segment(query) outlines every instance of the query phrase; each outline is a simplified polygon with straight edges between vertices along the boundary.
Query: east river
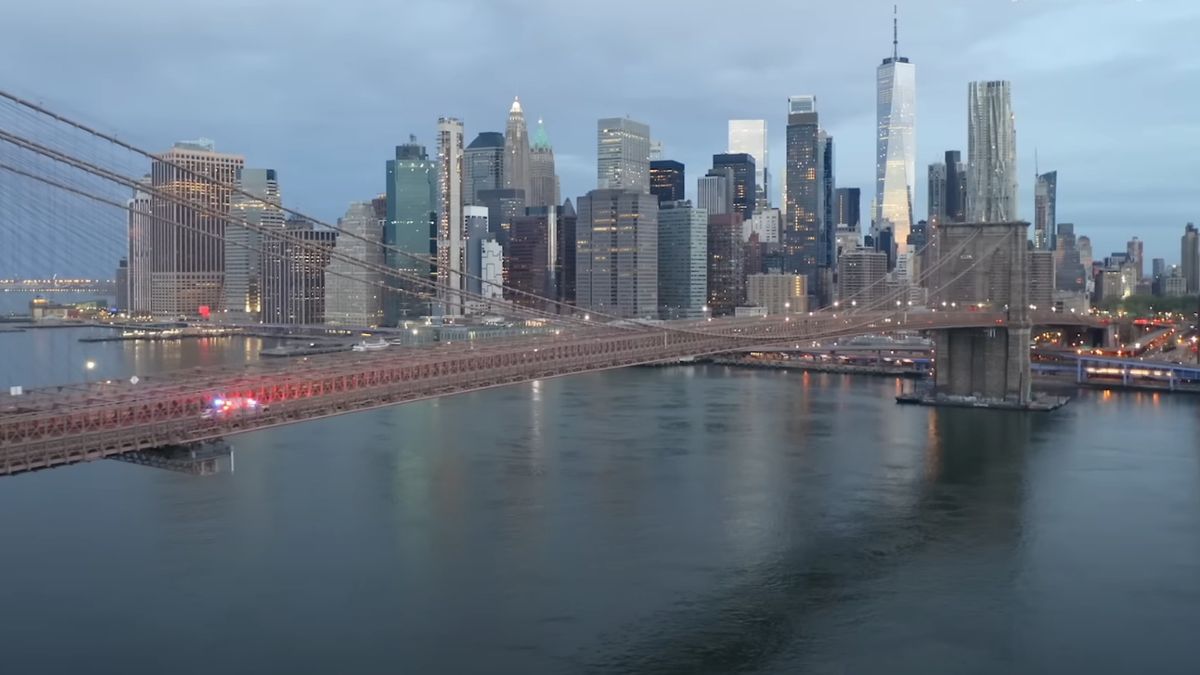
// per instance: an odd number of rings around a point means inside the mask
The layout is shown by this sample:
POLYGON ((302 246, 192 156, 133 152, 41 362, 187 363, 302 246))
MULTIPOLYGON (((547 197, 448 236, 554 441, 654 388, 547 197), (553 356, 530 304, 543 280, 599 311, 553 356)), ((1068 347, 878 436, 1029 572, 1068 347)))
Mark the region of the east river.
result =
MULTIPOLYGON (((896 380, 698 367, 626 370, 546 381, 383 409, 233 437, 236 470, 201 479, 109 460, 0 479, 0 671, 7 673, 1014 673, 1197 673, 1200 663, 1200 397, 1085 391, 1058 413, 1036 414, 897 406, 896 380)), ((0 334, 0 389, 83 380, 86 359, 98 364, 88 377, 103 379, 254 359, 262 343, 249 338, 165 343, 79 343, 86 330, 64 329, 0 334)))

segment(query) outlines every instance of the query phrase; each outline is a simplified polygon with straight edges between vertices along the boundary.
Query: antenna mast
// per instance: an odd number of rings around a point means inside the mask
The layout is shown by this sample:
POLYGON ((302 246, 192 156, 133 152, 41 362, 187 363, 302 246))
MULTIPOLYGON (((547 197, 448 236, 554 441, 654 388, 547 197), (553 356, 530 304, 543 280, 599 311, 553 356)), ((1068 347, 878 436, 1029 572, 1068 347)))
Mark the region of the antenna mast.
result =
POLYGON ((894 4, 893 8, 894 12, 893 21, 893 62, 898 61, 898 5, 894 4))

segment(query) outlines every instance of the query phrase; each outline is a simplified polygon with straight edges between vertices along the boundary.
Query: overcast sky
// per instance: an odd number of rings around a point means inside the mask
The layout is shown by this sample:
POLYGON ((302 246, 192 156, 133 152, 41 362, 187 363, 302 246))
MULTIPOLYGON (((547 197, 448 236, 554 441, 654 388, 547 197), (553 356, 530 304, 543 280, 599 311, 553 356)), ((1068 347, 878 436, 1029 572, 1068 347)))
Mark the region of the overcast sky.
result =
MULTIPOLYGON (((769 126, 773 174, 781 178, 787 95, 816 94, 822 124, 835 137, 837 185, 862 187, 864 214, 874 193, 875 69, 890 52, 892 0, 765 0, 746 2, 699 0, 383 0, 207 0, 201 3, 152 0, 7 2, 0 23, 0 86, 60 108, 149 149, 164 149, 177 139, 208 137, 223 151, 243 153, 249 166, 277 168, 286 204, 324 219, 337 218, 351 200, 366 199, 384 190, 384 162, 410 132, 432 148, 437 116, 461 117, 470 141, 478 131, 502 130, 513 95, 520 95, 531 124, 543 116, 556 153, 564 197, 574 197, 595 186, 595 119, 623 114, 648 123, 670 157, 686 163, 690 190, 725 145, 728 118, 766 118, 769 126)), ((1093 238, 1097 255, 1120 249, 1133 234, 1146 240, 1146 256, 1177 262, 1183 223, 1199 219, 1196 196, 1200 170, 1200 128, 1195 105, 1200 77, 1200 2, 1193 0, 910 0, 900 4, 900 52, 916 63, 918 96, 916 214, 926 214, 925 167, 949 149, 966 150, 966 86, 970 80, 1011 79, 1017 123, 1022 218, 1031 219, 1035 146, 1041 170, 1059 171, 1058 217, 1093 238)))

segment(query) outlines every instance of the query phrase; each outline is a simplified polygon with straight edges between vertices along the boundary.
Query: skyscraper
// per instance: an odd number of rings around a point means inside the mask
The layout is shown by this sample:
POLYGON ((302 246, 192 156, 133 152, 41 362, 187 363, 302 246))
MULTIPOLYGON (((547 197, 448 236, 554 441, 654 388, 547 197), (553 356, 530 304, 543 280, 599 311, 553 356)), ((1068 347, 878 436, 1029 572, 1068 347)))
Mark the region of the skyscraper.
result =
POLYGON ((334 247, 337 233, 331 230, 317 230, 310 221, 300 218, 286 220, 283 230, 287 237, 264 236, 263 241, 263 263, 262 322, 270 324, 317 324, 325 322, 326 270, 330 262, 330 251, 334 247))
POLYGON ((143 255, 131 257, 130 265, 131 284, 150 290, 147 303, 133 308, 136 311, 164 317, 193 316, 203 313, 202 307, 216 312, 224 299, 224 239, 232 194, 231 188, 245 160, 239 156, 217 153, 211 140, 179 142, 152 162, 150 212, 143 231, 144 239, 139 246, 143 255))
POLYGON ((944 222, 965 222, 966 212, 966 166, 962 163, 960 151, 949 150, 945 152, 946 181, 944 197, 945 208, 943 215, 944 222))
MULTIPOLYGON (((783 254, 783 272, 807 275, 809 293, 816 293, 819 286, 820 267, 825 258, 822 221, 824 212, 822 178, 824 172, 818 113, 814 111, 789 114, 786 136, 786 159, 785 170, 786 200, 781 239, 783 254)), ((815 104, 813 97, 794 97, 790 100, 795 106, 796 99, 807 98, 815 104)))
POLYGON ((685 196, 685 168, 682 163, 672 160, 651 160, 650 165, 650 192, 658 197, 660 204, 683 200, 685 196))
POLYGON ((623 317, 652 317, 657 314, 658 240, 658 201, 646 191, 598 189, 578 198, 577 217, 576 301, 580 308, 591 309, 623 317))
MULTIPOLYGON (((462 313, 462 274, 465 269, 465 257, 462 209, 463 124, 457 118, 438 118, 438 207, 437 267, 435 272, 439 285, 446 315, 458 315, 462 313)), ((528 154, 526 150, 524 168, 528 168, 528 154)), ((527 170, 522 179, 527 181, 527 170)), ((520 106, 514 103, 518 113, 520 106)))
POLYGON ((464 280, 464 286, 467 291, 474 294, 481 294, 483 290, 481 279, 483 275, 482 260, 482 249, 484 241, 492 236, 489 225, 489 207, 480 205, 464 205, 463 210, 464 223, 463 227, 467 277, 464 280))
POLYGON ((518 216, 512 223, 508 249, 506 255, 508 268, 508 286, 519 292, 513 293, 511 300, 515 304, 543 309, 551 309, 532 296, 555 298, 558 290, 554 288, 554 256, 558 253, 555 242, 557 214, 557 207, 552 206, 543 208, 533 207, 527 215, 518 216))
POLYGON ((479 191, 504 188, 504 172, 505 142, 504 135, 498 132, 480 132, 464 151, 464 182, 463 195, 465 204, 479 205, 479 191))
MULTIPOLYGON (((383 234, 385 266, 426 279, 432 277, 431 259, 436 241, 435 230, 437 203, 437 164, 429 159, 425 148, 410 137, 409 143, 395 147, 395 159, 386 161, 386 214, 383 234)), ((392 287, 402 289, 384 295, 384 321, 386 325, 395 325, 403 317, 421 315, 429 310, 428 302, 422 298, 428 290, 389 276, 385 281, 392 287)))
POLYGON ((1036 175, 1035 191, 1033 242, 1036 250, 1056 250, 1056 193, 1057 171, 1036 175))
POLYGON ((967 184, 967 221, 977 223, 1018 221, 1015 118, 1012 110, 1010 82, 1004 81, 970 82, 969 89, 968 126, 969 138, 967 184))
POLYGON ((503 188, 524 190, 526 197, 531 196, 530 177, 530 147, 526 122, 518 97, 513 100, 508 116, 505 134, 503 188))
POLYGON ((559 189, 559 181, 555 169, 554 153, 542 119, 539 119, 532 138, 529 163, 529 180, 530 188, 528 205, 532 207, 550 207, 560 204, 559 189))
POLYGON ((1181 240, 1181 267, 1186 286, 1187 295, 1200 293, 1200 232, 1193 223, 1187 223, 1184 234, 1181 240))
POLYGON ((1144 252, 1143 243, 1138 237, 1134 236, 1131 240, 1127 242, 1127 262, 1134 267, 1136 277, 1135 281, 1140 281, 1145 277, 1144 270, 1144 252))
POLYGON ((650 132, 648 125, 626 118, 605 118, 597 121, 598 140, 597 167, 598 189, 631 189, 640 192, 649 192, 650 132))
POLYGON ((818 289, 820 297, 827 303, 832 301, 833 270, 836 266, 837 245, 837 225, 835 215, 835 197, 836 193, 834 155, 834 138, 822 129, 819 136, 821 159, 821 230, 821 238, 823 249, 823 259, 821 264, 825 269, 818 289))
POLYGON ((324 319, 326 323, 353 326, 378 326, 383 320, 382 277, 379 272, 340 259, 343 255, 374 266, 383 265, 382 230, 371 202, 352 202, 338 224, 344 232, 338 236, 334 249, 339 256, 330 261, 326 277, 325 288, 326 297, 324 319))
POLYGON ((694 208, 689 201, 676 201, 660 204, 658 247, 658 297, 660 317, 664 319, 703 318, 707 294, 708 214, 702 209, 694 208))
POLYGON ((712 168, 705 176, 698 179, 697 184, 697 206, 711 215, 731 213, 735 210, 735 181, 733 169, 730 167, 712 168))
POLYGON ((766 208, 770 205, 769 192, 770 173, 769 167, 767 125, 766 120, 729 120, 728 125, 728 154, 746 153, 753 157, 755 162, 755 180, 756 192, 754 201, 758 208, 766 208))
POLYGON ((577 213, 570 199, 566 199, 558 211, 558 232, 556 238, 558 249, 555 272, 555 285, 558 290, 560 302, 571 305, 576 304, 577 233, 577 213))
POLYGON ((733 173, 733 196, 732 209, 742 214, 744 220, 748 220, 754 212, 757 202, 757 187, 755 182, 757 173, 754 157, 748 153, 726 153, 713 155, 713 169, 730 168, 733 173))
POLYGON ((231 198, 231 221, 226 225, 225 252, 225 299, 222 310, 226 320, 238 322, 256 322, 260 320, 262 308, 262 248, 263 236, 258 228, 281 230, 286 219, 280 205, 280 194, 275 170, 240 168, 238 174, 237 185, 243 193, 234 193, 231 198), (245 221, 246 225, 234 221, 245 221))
POLYGON ((928 205, 927 221, 935 227, 945 219, 946 211, 947 167, 942 161, 928 165, 928 191, 927 195, 928 205))
POLYGON ((856 187, 836 188, 835 193, 834 216, 835 224, 842 225, 849 225, 857 231, 860 227, 861 189, 856 187))
POLYGON ((912 222, 912 202, 915 179, 916 138, 915 134, 916 96, 915 67, 906 57, 899 57, 897 19, 893 19, 893 55, 883 60, 877 71, 877 138, 875 211, 873 215, 872 234, 891 225, 899 256, 908 253, 906 243, 912 222))
MULTIPOLYGON (((150 235, 156 231, 151 225, 151 194, 136 188, 127 203, 127 232, 129 249, 127 274, 128 282, 127 310, 132 315, 147 314, 151 312, 151 292, 153 281, 151 273, 154 257, 154 247, 150 235)), ((149 184, 149 175, 142 180, 143 184, 149 184)))
POLYGON ((713 315, 732 315, 737 306, 743 302, 745 293, 744 284, 744 261, 741 214, 736 211, 722 214, 709 214, 707 232, 707 287, 708 305, 713 315))

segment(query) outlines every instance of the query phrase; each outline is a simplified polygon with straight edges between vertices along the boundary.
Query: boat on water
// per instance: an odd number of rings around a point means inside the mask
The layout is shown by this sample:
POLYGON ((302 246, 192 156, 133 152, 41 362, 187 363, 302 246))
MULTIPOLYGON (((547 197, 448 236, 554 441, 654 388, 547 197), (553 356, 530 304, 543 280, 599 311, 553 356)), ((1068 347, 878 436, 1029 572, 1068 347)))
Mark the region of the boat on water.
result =
POLYGON ((362 341, 352 346, 352 350, 356 352, 376 351, 379 350, 387 349, 390 344, 382 338, 380 338, 375 342, 362 341))

